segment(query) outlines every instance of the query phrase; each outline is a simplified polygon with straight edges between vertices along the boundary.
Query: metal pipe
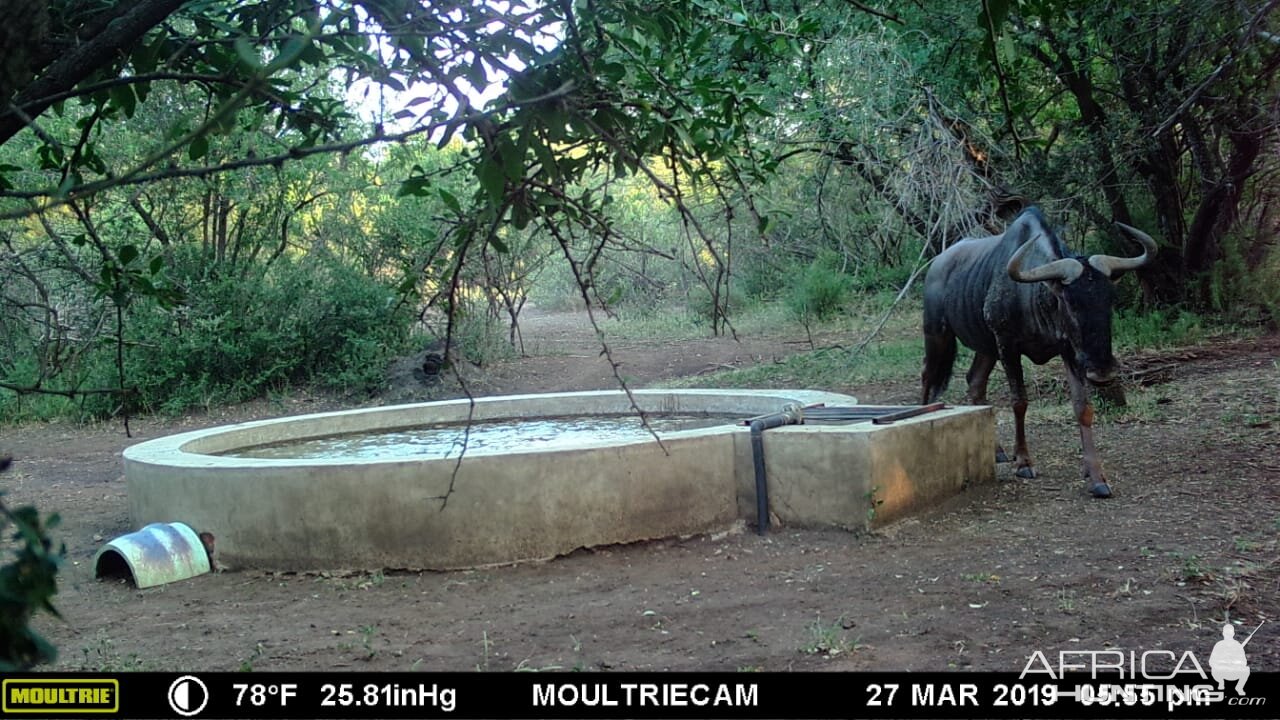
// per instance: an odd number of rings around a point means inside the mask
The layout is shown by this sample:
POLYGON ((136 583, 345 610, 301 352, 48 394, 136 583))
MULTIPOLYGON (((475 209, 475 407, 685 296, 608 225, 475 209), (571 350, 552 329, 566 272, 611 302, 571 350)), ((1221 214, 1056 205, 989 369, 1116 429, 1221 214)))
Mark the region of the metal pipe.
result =
POLYGON ((872 419, 901 410, 899 406, 879 407, 852 406, 854 407, 826 407, 807 410, 804 419, 806 424, 818 422, 844 422, 866 420, 872 419))
POLYGON ((880 416, 873 420, 873 424, 889 424, 893 422, 944 409, 946 403, 938 402, 930 404, 919 406, 880 416))
POLYGON ((769 502, 764 458, 763 437, 764 430, 802 422, 804 412, 798 405, 787 405, 782 412, 757 417, 746 421, 750 428, 755 480, 757 515, 757 534, 762 535, 767 533, 769 526, 769 502))
POLYGON ((804 423, 843 423, 860 422, 869 420, 877 424, 885 424, 946 408, 944 403, 935 403, 927 406, 882 406, 878 407, 868 406, 836 407, 806 408, 804 423))

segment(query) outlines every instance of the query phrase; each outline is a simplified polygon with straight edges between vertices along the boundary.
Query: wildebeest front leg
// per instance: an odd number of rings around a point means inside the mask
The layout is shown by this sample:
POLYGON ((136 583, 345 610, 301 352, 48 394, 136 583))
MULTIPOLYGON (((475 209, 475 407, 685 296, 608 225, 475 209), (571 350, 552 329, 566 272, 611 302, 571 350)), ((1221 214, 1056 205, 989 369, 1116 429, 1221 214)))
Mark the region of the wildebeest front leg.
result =
POLYGON ((1002 351, 1001 363, 1004 367, 1010 388, 1012 399, 1012 405, 1015 421, 1015 474, 1019 477, 1027 479, 1035 478, 1036 474, 1026 441, 1025 418, 1028 403, 1020 354, 1002 351))
POLYGON ((1089 491, 1094 497, 1103 498, 1111 497, 1112 493, 1102 469, 1094 441, 1092 428, 1094 416, 1094 412, 1089 396, 1089 390, 1084 380, 1082 369, 1064 358, 1073 406, 1080 431, 1082 450, 1082 473, 1089 483, 1089 491))

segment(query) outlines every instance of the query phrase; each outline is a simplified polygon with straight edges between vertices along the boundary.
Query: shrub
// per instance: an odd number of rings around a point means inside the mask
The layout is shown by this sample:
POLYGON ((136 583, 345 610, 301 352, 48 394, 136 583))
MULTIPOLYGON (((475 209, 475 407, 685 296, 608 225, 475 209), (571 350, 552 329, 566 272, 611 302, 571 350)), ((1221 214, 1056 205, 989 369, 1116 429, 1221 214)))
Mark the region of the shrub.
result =
POLYGON ((789 313, 799 321, 806 324, 827 319, 843 311, 850 298, 853 285, 851 278, 840 270, 841 259, 835 252, 823 252, 798 274, 788 288, 785 299, 789 313))
POLYGON ((1114 344, 1118 349, 1127 350, 1138 348, 1157 349, 1189 345, 1200 342, 1206 337, 1205 320, 1198 314, 1181 309, 1158 309, 1142 312, 1132 309, 1123 309, 1116 313, 1113 332, 1114 344))
MULTIPOLYGON (((686 303, 688 313, 701 323, 709 326, 717 316, 711 291, 704 284, 698 283, 691 287, 688 293, 686 303)), ((730 283, 728 289, 721 288, 719 298, 719 304, 727 309, 730 317, 747 305, 747 298, 735 283, 730 283)))
POLYGON ((309 259, 297 262, 279 260, 273 267, 244 275, 213 275, 186 279, 187 304, 171 310, 148 304, 133 311, 129 329, 137 346, 126 364, 130 381, 138 386, 138 404, 147 409, 176 412, 194 405, 241 401, 292 385, 308 383, 346 392, 370 392, 380 388, 388 360, 405 349, 412 315, 408 308, 400 307, 392 290, 335 261, 309 259))
POLYGON ((794 262, 789 259, 780 261, 775 255, 762 251, 744 253, 740 262, 735 263, 735 277, 744 294, 750 299, 770 301, 778 299, 787 286, 787 268, 794 262))

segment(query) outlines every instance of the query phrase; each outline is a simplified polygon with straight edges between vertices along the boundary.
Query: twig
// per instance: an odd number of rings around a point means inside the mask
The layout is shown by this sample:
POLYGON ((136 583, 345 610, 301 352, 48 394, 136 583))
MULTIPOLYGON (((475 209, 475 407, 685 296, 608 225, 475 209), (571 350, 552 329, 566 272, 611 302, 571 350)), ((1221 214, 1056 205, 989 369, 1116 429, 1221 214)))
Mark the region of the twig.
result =
MULTIPOLYGON (((1228 55, 1179 105, 1149 136, 1156 139, 1175 124, 1181 117, 1219 77, 1234 66, 1237 60, 1237 52, 1241 48, 1234 43, 1228 55)), ((1240 40, 1241 45, 1247 44, 1252 37, 1260 32, 1259 26, 1262 20, 1280 4, 1280 0, 1271 0, 1251 18, 1240 40)), ((1263 33, 1264 38, 1274 42, 1274 38, 1263 33)))
POLYGON ((590 296, 590 286, 581 275, 579 264, 572 255, 568 239, 562 233, 557 224, 544 217, 543 225, 558 242, 574 276, 592 326, 602 349, 601 353, 609 364, 614 378, 627 397, 631 408, 639 416, 642 425, 653 437, 665 455, 669 455, 669 451, 660 437, 648 421, 647 414, 639 405, 631 389, 618 371, 620 363, 616 361, 595 316, 590 296))
MULTIPOLYGON (((904 298, 917 277, 931 264, 932 259, 919 264, 913 271, 889 307, 885 311, 876 325, 866 337, 850 349, 848 353, 850 358, 856 355, 870 343, 882 330, 893 312, 904 298)), ((927 244, 922 249, 922 258, 927 244)))

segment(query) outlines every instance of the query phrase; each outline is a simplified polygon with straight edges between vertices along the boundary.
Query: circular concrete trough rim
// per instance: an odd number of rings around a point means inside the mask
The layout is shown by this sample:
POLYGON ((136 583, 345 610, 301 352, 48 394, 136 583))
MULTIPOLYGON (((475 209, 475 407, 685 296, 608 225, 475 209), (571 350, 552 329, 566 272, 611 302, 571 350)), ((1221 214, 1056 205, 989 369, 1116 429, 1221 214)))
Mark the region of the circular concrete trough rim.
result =
MULTIPOLYGON (((372 465, 402 463, 413 458, 405 457, 362 458, 256 458, 212 453, 274 442, 298 440, 350 432, 372 432, 432 423, 465 421, 469 411, 474 421, 604 414, 629 414, 635 412, 624 390, 593 391, 494 396, 429 402, 298 415, 212 427, 153 439, 125 448, 123 458, 129 462, 178 468, 267 468, 372 465), (524 407, 538 408, 555 401, 569 401, 573 406, 563 412, 515 412, 524 407), (368 422, 352 429, 329 430, 331 425, 356 418, 376 421, 381 415, 386 423, 368 422), (255 432, 283 430, 279 438, 236 443, 238 437, 251 437, 255 432), (414 418, 417 414, 452 409, 458 417, 444 420, 433 416, 414 418), (287 433, 289 426, 314 427, 312 432, 287 433)), ((703 401, 703 405, 682 408, 691 412, 707 412, 704 401, 736 399, 749 407, 725 409, 726 414, 741 412, 743 418, 782 410, 788 403, 842 405, 857 405, 857 399, 851 395, 812 390, 700 389, 638 389, 630 393, 647 412, 680 412, 680 399, 703 401)), ((618 446, 653 442, 652 436, 641 436, 633 440, 607 439, 581 442, 570 446, 523 451, 478 449, 466 452, 466 456, 541 454, 597 447, 618 446)), ((746 429, 726 425, 662 433, 663 438, 681 438, 746 429)))
POLYGON ((750 429, 729 425, 662 434, 664 448, 645 436, 508 452, 471 452, 461 461, 413 456, 390 458, 262 459, 209 454, 260 443, 467 419, 481 420, 626 413, 634 401, 648 412, 722 412, 747 417, 778 412, 787 404, 857 404, 851 396, 816 391, 703 389, 580 392, 468 399, 314 414, 210 428, 140 443, 124 451, 131 519, 135 524, 180 519, 216 541, 220 565, 296 570, 385 567, 445 570, 551 558, 579 548, 710 531, 727 527, 738 517, 736 473, 740 462, 736 438, 750 429))

